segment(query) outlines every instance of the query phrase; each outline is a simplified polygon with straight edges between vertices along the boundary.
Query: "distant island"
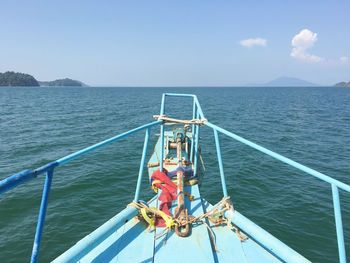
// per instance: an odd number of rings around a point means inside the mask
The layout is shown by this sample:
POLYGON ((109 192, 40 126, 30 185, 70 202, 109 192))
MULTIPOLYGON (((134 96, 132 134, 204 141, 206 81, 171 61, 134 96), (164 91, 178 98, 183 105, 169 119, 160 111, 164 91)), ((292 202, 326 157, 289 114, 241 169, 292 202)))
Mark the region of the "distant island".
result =
POLYGON ((39 84, 37 80, 32 76, 28 74, 22 73, 18 73, 7 71, 9 72, 1 73, 0 74, 0 86, 39 86, 39 84))
POLYGON ((262 86, 281 87, 304 87, 317 86, 316 84, 300 79, 296 78, 288 77, 280 77, 264 84, 262 84, 262 86))
POLYGON ((341 87, 350 87, 350 81, 348 82, 340 82, 334 85, 334 86, 341 87))
POLYGON ((39 85, 42 86, 48 86, 46 87, 53 86, 86 86, 85 84, 79 81, 70 79, 68 78, 64 78, 66 79, 59 79, 52 81, 39 81, 39 85))
POLYGON ((4 73, 0 73, 0 86, 43 86, 47 87, 60 86, 60 87, 65 86, 87 86, 87 85, 79 81, 67 78, 54 80, 55 81, 38 81, 32 76, 28 74, 16 72, 9 71, 4 73))

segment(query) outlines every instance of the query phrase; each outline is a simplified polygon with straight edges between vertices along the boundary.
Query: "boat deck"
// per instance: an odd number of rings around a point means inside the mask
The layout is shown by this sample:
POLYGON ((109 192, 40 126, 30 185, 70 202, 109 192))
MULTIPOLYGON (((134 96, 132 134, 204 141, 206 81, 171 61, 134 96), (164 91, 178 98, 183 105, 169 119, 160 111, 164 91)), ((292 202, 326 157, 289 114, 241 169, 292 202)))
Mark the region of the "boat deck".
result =
MULTIPOLYGON (((242 243, 234 231, 225 225, 219 226, 211 226, 215 236, 215 241, 219 252, 214 252, 212 244, 210 234, 207 228, 204 224, 193 224, 190 236, 184 238, 176 235, 174 231, 162 236, 164 228, 158 228, 149 232, 145 224, 135 217, 125 224, 83 257, 79 262, 282 262, 249 237, 242 243)), ((205 212, 206 209, 210 209, 211 205, 206 201, 200 197, 198 186, 185 186, 185 190, 196 198, 191 202, 186 196, 185 204, 191 215, 198 216, 205 212)), ((155 197, 149 203, 150 206, 157 206, 157 198, 155 197)), ((172 214, 176 204, 172 206, 172 214)))

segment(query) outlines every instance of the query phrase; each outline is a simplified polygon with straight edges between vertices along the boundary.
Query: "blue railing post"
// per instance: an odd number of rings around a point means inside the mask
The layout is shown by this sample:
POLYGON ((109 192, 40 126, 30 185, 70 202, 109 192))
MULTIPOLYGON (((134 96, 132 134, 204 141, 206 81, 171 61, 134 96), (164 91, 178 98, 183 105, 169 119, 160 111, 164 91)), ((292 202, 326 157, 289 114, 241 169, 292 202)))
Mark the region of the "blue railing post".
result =
MULTIPOLYGON (((199 128, 201 128, 197 125, 196 124, 195 141, 195 147, 194 170, 194 174, 197 175, 198 166, 198 162, 199 146, 199 128)), ((197 120, 199 117, 199 113, 197 110, 196 116, 197 120)))
POLYGON ((220 145, 218 133, 216 129, 213 129, 214 133, 216 148, 218 161, 220 173, 222 188, 224 197, 227 197, 228 195, 226 185, 224 172, 222 158, 220 145))
POLYGON ((343 229, 341 213, 340 202, 339 195, 339 191, 336 185, 332 184, 331 183, 332 189, 333 203, 334 209, 334 213, 336 226, 337 238, 338 245, 339 261, 341 263, 346 263, 346 256, 344 240, 343 229))
MULTIPOLYGON (((164 150, 164 130, 163 121, 159 120, 136 128, 95 144, 45 165, 34 170, 27 170, 20 172, 0 181, 0 194, 34 178, 39 174, 46 173, 46 178, 44 186, 36 231, 31 258, 31 262, 37 262, 42 236, 54 168, 88 153, 96 150, 146 128, 145 139, 134 200, 138 202, 140 192, 151 127, 160 124, 161 139, 160 146, 160 169, 163 170, 164 150)), ((240 142, 304 172, 331 184, 338 246, 339 258, 341 263, 346 263, 346 255, 340 203, 339 192, 339 188, 350 193, 350 186, 319 172, 245 139, 233 133, 227 131, 207 121, 204 124, 209 127, 213 128, 223 192, 225 197, 228 195, 226 186, 218 131, 240 142)), ((88 236, 79 245, 72 248, 68 254, 69 261, 77 261, 85 252, 89 251, 113 232, 124 224, 125 220, 132 218, 138 211, 134 208, 129 207, 88 236)), ((279 256, 283 255, 282 259, 292 259, 287 261, 295 261, 283 243, 273 240, 268 236, 254 224, 249 222, 241 215, 236 211, 226 211, 225 216, 249 235, 264 244, 269 249, 279 256)), ((165 115, 165 102, 166 96, 183 97, 189 97, 193 98, 193 118, 201 119, 205 119, 202 109, 196 96, 188 94, 179 94, 163 93, 160 115, 165 115)), ((200 127, 192 124, 191 162, 193 162, 194 172, 197 173, 199 149, 199 131, 200 127)))
POLYGON ((197 112, 199 113, 198 120, 199 118, 203 119, 205 118, 204 114, 202 110, 199 102, 197 97, 195 96, 194 95, 194 99, 197 106, 197 112))
MULTIPOLYGON (((161 147, 160 152, 161 153, 160 160, 160 171, 163 171, 163 167, 164 151, 164 126, 165 125, 161 124, 160 131, 161 147)), ((165 114, 165 94, 162 95, 161 109, 160 114, 161 116, 165 114)))
POLYGON ((43 192, 41 204, 39 213, 38 220, 35 237, 33 246, 31 259, 31 263, 35 263, 38 261, 38 257, 40 246, 45 220, 46 213, 49 196, 50 190, 53 174, 53 168, 47 171, 46 176, 43 192))
POLYGON ((136 190, 135 193, 134 201, 138 203, 139 197, 142 181, 143 173, 147 151, 149 140, 150 128, 148 128, 145 133, 145 137, 143 149, 140 166, 136 190))
MULTIPOLYGON (((191 164, 193 161, 193 154, 195 138, 194 135, 195 137, 195 131, 196 125, 192 124, 191 130, 192 136, 191 142, 190 159, 191 164)), ((197 110, 195 101, 193 98, 193 110, 192 119, 195 119, 196 115, 196 108, 197 110)))
POLYGON ((328 183, 333 184, 338 187, 346 191, 350 192, 350 185, 346 185, 346 184, 339 181, 319 172, 303 165, 283 156, 254 143, 239 136, 207 121, 205 125, 214 129, 226 135, 231 138, 240 142, 248 146, 257 150, 274 158, 289 165, 307 173, 328 183))

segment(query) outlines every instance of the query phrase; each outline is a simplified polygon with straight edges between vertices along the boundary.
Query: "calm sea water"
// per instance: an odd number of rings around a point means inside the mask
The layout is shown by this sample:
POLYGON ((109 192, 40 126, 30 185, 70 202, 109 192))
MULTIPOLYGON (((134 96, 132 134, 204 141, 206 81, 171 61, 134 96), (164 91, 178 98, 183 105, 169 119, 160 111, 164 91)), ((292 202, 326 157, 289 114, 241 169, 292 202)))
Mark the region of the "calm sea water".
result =
MULTIPOLYGON (((350 184, 350 89, 330 87, 304 88, 85 88, 39 88, 0 88, 0 180, 20 170, 35 168, 97 142, 154 120, 151 115, 159 113, 161 94, 165 92, 192 93, 197 95, 208 120, 261 145, 350 184)), ((220 136, 228 190, 236 209, 314 262, 337 262, 337 246, 330 185, 289 167, 239 143, 220 136)), ((47 262, 53 259, 124 208, 133 198, 144 136, 142 132, 55 169, 39 261, 47 262)), ((27 262, 30 256, 42 191, 44 175, 0 196, 0 262, 27 262)), ((203 197, 214 203, 220 200, 222 196, 212 131, 208 128, 201 129, 203 157, 207 170, 201 191, 203 197)), ((168 99, 167 116, 190 118, 192 107, 188 99, 168 99)), ((347 252, 350 259, 350 193, 340 192, 347 252)), ((146 200, 153 196, 145 177, 142 198, 146 200)), ((156 136, 152 136, 149 154, 152 150, 156 136)), ((158 129, 152 129, 152 135, 156 134, 158 129)))

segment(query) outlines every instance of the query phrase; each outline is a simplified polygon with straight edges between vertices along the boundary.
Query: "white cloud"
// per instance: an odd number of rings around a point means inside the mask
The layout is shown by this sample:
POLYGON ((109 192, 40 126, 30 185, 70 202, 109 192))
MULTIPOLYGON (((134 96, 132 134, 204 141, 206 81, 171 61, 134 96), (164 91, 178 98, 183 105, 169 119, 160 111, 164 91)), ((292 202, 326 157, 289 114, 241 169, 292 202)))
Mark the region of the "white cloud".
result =
POLYGON ((313 33, 313 32, 307 29, 303 29, 297 35, 296 34, 292 40, 292 44, 293 48, 291 53, 290 56, 299 59, 311 62, 320 62, 324 60, 325 59, 315 55, 309 54, 307 50, 313 47, 314 44, 317 40, 317 33, 313 33))
POLYGON ((339 58, 339 60, 341 63, 345 63, 349 61, 349 58, 345 56, 343 56, 339 58))
POLYGON ((260 46, 266 46, 267 39, 266 41, 266 39, 258 38, 249 38, 251 39, 242 40, 238 43, 241 43, 239 44, 245 47, 260 46))

